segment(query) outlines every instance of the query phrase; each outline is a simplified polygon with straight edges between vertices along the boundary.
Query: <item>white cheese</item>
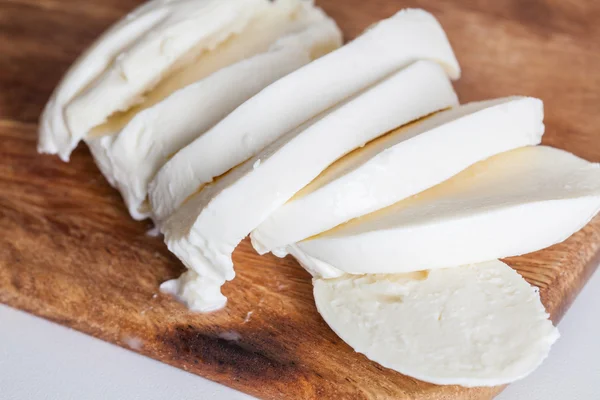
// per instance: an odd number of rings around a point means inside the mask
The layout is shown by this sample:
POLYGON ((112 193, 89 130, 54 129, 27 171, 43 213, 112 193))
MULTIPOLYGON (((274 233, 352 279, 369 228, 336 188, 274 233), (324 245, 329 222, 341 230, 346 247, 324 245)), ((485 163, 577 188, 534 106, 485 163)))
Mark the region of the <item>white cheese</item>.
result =
POLYGON ((600 210, 600 165, 585 161, 565 151, 543 146, 521 148, 497 155, 474 165, 439 185, 384 209, 353 220, 324 233, 298 243, 298 249, 311 257, 349 273, 392 273, 448 267, 519 255, 536 251, 563 241, 586 224, 600 210))
POLYGON ((315 300, 319 313, 336 334, 357 351, 383 366, 420 380, 437 384, 456 384, 469 387, 502 385, 523 378, 536 369, 547 356, 551 346, 559 338, 559 333, 548 318, 537 289, 531 286, 514 270, 502 262, 498 260, 455 268, 405 274, 348 276, 328 280, 313 279, 315 300))
POLYGON ((182 274, 179 278, 166 281, 160 285, 161 292, 172 295, 185 304, 190 310, 198 312, 210 312, 223 308, 227 300, 220 291, 220 284, 217 282, 213 282, 210 278, 202 277, 192 270, 188 270, 182 274))
MULTIPOLYGON (((233 36, 242 32, 251 20, 273 6, 268 0, 175 0, 171 1, 155 0, 143 6, 119 22, 97 41, 70 70, 56 90, 41 118, 39 151, 49 153, 58 153, 66 161, 76 144, 94 128, 106 122, 113 114, 126 111, 133 106, 144 102, 145 96, 163 79, 176 72, 180 73, 204 54, 213 50, 233 36)), ((170 88, 170 92, 187 84, 175 79, 170 88)))
POLYGON ((334 22, 319 9, 315 8, 308 2, 298 2, 298 8, 292 10, 274 8, 249 24, 242 36, 232 39, 201 59, 195 69, 196 77, 202 74, 209 76, 179 90, 160 102, 135 114, 121 129, 122 120, 104 128, 103 136, 85 139, 98 165, 106 177, 121 193, 133 218, 144 219, 151 214, 146 200, 149 183, 161 166, 173 155, 267 85, 309 62, 321 52, 336 48, 341 44, 341 34, 334 22), (234 63, 219 70, 223 63, 234 63))
POLYGON ((168 13, 168 9, 163 6, 163 0, 152 0, 139 7, 110 28, 91 45, 77 60, 69 69, 53 93, 45 107, 40 119, 38 150, 41 153, 58 154, 63 161, 68 161, 71 151, 77 144, 80 138, 73 138, 67 126, 64 114, 64 107, 90 82, 107 68, 121 51, 129 46, 163 20, 168 13))
POLYGON ((439 113, 424 120, 399 129, 382 137, 346 156, 332 165, 293 199, 277 210, 251 234, 252 242, 256 250, 262 254, 328 230, 342 223, 388 206, 442 182, 471 165, 496 154, 519 147, 539 144, 544 131, 542 102, 536 98, 518 97, 510 97, 494 100, 472 103, 439 113))
POLYGON ((427 61, 420 61, 400 71, 309 123, 281 138, 255 157, 234 169, 187 200, 161 227, 168 247, 189 269, 193 269, 199 276, 222 282, 233 279, 234 273, 231 255, 237 244, 275 210, 338 158, 395 127, 436 111, 456 104, 457 100, 451 84, 442 68, 437 64, 427 61))
POLYGON ((460 70, 444 31, 432 15, 422 10, 405 10, 371 28, 361 36, 343 47, 303 67, 272 84, 243 104, 215 126, 179 152, 160 170, 151 186, 149 194, 155 220, 163 221, 200 187, 256 154, 278 138, 320 113, 398 70, 420 59, 434 60, 442 64, 451 78, 458 78, 460 70))

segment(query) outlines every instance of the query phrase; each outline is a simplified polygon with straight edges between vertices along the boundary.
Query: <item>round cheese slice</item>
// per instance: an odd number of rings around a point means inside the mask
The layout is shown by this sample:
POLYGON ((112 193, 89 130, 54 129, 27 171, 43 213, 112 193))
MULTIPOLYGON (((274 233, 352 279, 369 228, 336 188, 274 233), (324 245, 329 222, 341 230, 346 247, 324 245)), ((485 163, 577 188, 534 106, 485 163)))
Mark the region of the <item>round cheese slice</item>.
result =
POLYGON ((348 276, 332 279, 314 279, 314 296, 318 310, 330 327, 347 343, 357 351, 383 366, 424 381, 439 384, 456 384, 469 387, 502 385, 523 378, 533 371, 547 356, 551 346, 559 337, 558 331, 552 324, 541 302, 537 288, 531 286, 514 270, 502 262, 494 261, 453 268, 403 274, 348 276))

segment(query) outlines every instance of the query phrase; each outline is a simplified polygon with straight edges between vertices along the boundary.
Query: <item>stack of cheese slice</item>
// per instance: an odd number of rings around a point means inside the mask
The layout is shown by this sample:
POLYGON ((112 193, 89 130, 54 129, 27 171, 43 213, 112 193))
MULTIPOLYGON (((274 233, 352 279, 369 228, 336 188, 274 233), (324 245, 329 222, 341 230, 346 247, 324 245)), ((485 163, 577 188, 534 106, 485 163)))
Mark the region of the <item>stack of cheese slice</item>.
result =
POLYGON ((238 243, 274 211, 337 159, 394 128, 437 111, 458 104, 448 78, 459 77, 460 69, 444 32, 433 16, 421 10, 408 10, 382 21, 352 42, 278 80, 241 105, 217 124, 180 151, 162 167, 149 187, 149 197, 154 219, 164 234, 167 245, 190 270, 178 280, 165 283, 163 289, 176 294, 195 310, 208 311, 223 307, 226 301, 219 288, 225 281, 235 278, 231 255, 238 243))
POLYGON ((280 138, 261 152, 189 198, 161 226, 168 247, 195 275, 195 286, 205 290, 191 292, 181 287, 180 283, 190 284, 190 274, 185 275, 179 283, 171 282, 164 287, 177 292, 189 303, 199 306, 204 311, 222 307, 227 299, 220 295, 207 302, 206 293, 216 294, 221 285, 235 276, 231 257, 236 245, 274 211, 315 178, 329 165, 345 154, 395 127, 436 111, 456 104, 456 96, 442 68, 430 61, 421 61, 403 69, 370 88, 320 115, 280 138), (196 292, 203 297, 188 298, 180 294, 196 292))
POLYGON ((80 139, 85 138, 99 167, 110 183, 120 190, 133 218, 142 220, 151 214, 146 200, 149 183, 168 158, 206 131, 241 104, 273 82, 341 45, 341 35, 335 23, 311 3, 298 0, 226 0, 165 1, 154 0, 135 11, 113 27, 95 43, 68 72, 45 109, 41 122, 39 148, 41 152, 58 153, 65 161, 80 139))
MULTIPOLYGON (((420 10, 407 10, 377 24, 355 40, 277 81, 240 106, 211 129, 178 153, 160 170, 150 188, 150 198, 155 222, 161 223, 177 209, 186 199, 212 180, 252 157, 279 138, 319 115, 403 68, 418 60, 429 60, 439 63, 451 79, 459 78, 460 69, 446 36, 440 25, 432 15, 420 10)), ((422 86, 421 91, 431 90, 435 92, 437 81, 432 81, 433 88, 429 89, 427 84, 422 86)), ((434 108, 425 110, 429 113, 439 110, 434 108)), ((368 112, 364 109, 361 114, 368 117, 368 112)), ((370 109, 378 107, 373 103, 370 109)), ((442 104, 447 107, 453 104, 442 104)))
POLYGON ((512 98, 462 106, 439 114, 376 141, 332 165, 296 197, 275 212, 252 235, 255 246, 263 252, 283 245, 282 255, 291 252, 314 277, 316 305, 328 324, 353 348, 385 366, 429 382, 473 386, 505 384, 526 376, 541 363, 559 334, 549 321, 536 290, 513 270, 496 259, 533 252, 563 241, 582 227, 600 210, 600 167, 564 151, 537 145, 543 132, 541 103, 535 99, 512 98), (475 135, 462 140, 472 128, 490 148, 478 161, 467 154, 483 150, 475 135), (445 135, 415 151, 416 147, 440 130, 445 135), (496 107, 503 109, 495 118, 493 114, 496 107), (414 186, 413 177, 421 184, 430 186, 414 186), (459 168, 451 168, 459 160, 463 160, 459 168), (446 180, 441 171, 453 175, 446 180), (449 147, 455 154, 443 154, 449 147))
POLYGON ((440 184, 376 212, 358 218, 291 246, 291 251, 313 274, 315 300, 320 313, 336 333, 355 349, 381 364, 411 376, 434 383, 482 386, 505 384, 524 377, 541 363, 558 336, 541 304, 538 292, 513 270, 496 259, 533 252, 562 241, 581 228, 600 210, 600 167, 563 151, 544 146, 530 146, 502 153, 475 164, 440 184))
POLYGON ((600 209, 600 168, 567 152, 544 146, 522 148, 500 154, 476 164, 441 184, 386 208, 359 218, 296 244, 297 249, 317 265, 325 264, 348 273, 392 273, 457 266, 530 253, 563 241, 586 224, 600 209))
POLYGON ((423 120, 395 130, 336 162, 306 187, 292 200, 277 210, 252 233, 253 246, 261 253, 275 250, 277 254, 285 253, 286 246, 328 230, 349 220, 386 207, 444 181, 467 167, 492 155, 523 146, 539 144, 544 130, 543 121, 543 107, 540 100, 532 98, 511 97, 494 100, 472 103, 441 112, 423 120))
POLYGON ((52 96, 41 118, 39 150, 66 159, 80 140, 85 140, 103 174, 121 193, 133 218, 151 217, 164 235, 167 246, 189 269, 180 278, 163 283, 162 290, 175 295, 194 310, 208 312, 227 304, 220 287, 235 276, 231 253, 248 233, 258 253, 292 254, 313 275, 315 302, 324 319, 349 345, 380 364, 427 382, 470 386, 503 384, 522 378, 539 365, 558 336, 534 288, 508 266, 496 259, 536 251, 561 241, 585 225, 600 210, 600 168, 563 151, 539 145, 544 131, 542 101, 518 96, 459 105, 450 80, 460 77, 460 69, 443 29, 432 15, 422 10, 405 10, 377 24, 340 49, 341 35, 334 22, 307 0, 151 0, 108 30, 73 66, 52 96))

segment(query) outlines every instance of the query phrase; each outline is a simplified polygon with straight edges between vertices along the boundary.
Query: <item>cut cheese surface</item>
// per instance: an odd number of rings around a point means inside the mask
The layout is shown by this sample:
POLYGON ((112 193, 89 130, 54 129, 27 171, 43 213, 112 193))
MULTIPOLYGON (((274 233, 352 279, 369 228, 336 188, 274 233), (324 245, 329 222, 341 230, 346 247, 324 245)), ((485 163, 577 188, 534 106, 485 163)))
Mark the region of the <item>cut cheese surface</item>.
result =
POLYGON ((532 287, 514 270, 499 260, 454 268, 403 274, 383 275, 344 276, 336 279, 313 279, 314 295, 318 311, 335 333, 355 350, 383 366, 420 380, 437 384, 456 384, 469 387, 502 385, 523 378, 533 371, 547 356, 551 346, 559 337, 558 331, 552 324, 540 300, 537 288, 532 287))
POLYGON ((211 129, 183 149, 161 168, 155 179, 149 194, 155 220, 163 221, 191 195, 204 185, 255 155, 274 141, 312 118, 389 75, 418 60, 425 59, 439 62, 453 79, 460 75, 460 69, 444 32, 435 18, 424 10, 405 10, 388 19, 380 22, 350 43, 273 83, 235 110, 211 129))
MULTIPOLYGON (((133 218, 143 219, 151 215, 147 200, 148 185, 161 166, 174 154, 207 130, 245 101, 269 84, 309 62, 321 52, 338 47, 341 42, 341 35, 335 23, 320 10, 307 3, 301 2, 302 8, 289 15, 284 16, 271 11, 267 24, 264 17, 252 22, 246 30, 247 40, 232 40, 219 48, 220 60, 231 61, 260 50, 266 45, 271 44, 270 49, 218 70, 206 77, 179 90, 153 106, 140 111, 121 127, 125 117, 106 125, 104 135, 85 139, 97 163, 105 176, 121 193, 133 218), (239 46, 246 47, 244 51, 239 51, 239 46), (251 40, 256 46, 247 46, 251 40), (232 54, 223 57, 225 51, 232 54)), ((216 66, 204 57, 199 63, 197 70, 212 71, 216 66)))
POLYGON ((543 104, 539 99, 524 97, 510 97, 472 103, 441 112, 390 133, 349 154, 332 165, 289 202, 277 210, 252 233, 252 242, 257 251, 262 254, 289 245, 330 229, 349 220, 386 207, 444 181, 471 165, 499 153, 520 147, 539 144, 544 131, 543 118, 543 104))
MULTIPOLYGON (((278 0, 277 5, 267 0, 176 0, 170 1, 154 0, 127 16, 97 40, 71 69, 56 90, 41 119, 39 151, 49 153, 59 153, 64 160, 68 160, 69 154, 79 141, 112 116, 123 112, 144 102, 149 93, 164 80, 171 83, 158 99, 202 77, 184 71, 229 41, 236 35, 241 35, 253 20, 273 10, 287 9, 291 12, 300 5, 300 0, 278 0)), ((223 66, 229 63, 225 59, 219 64, 223 66)))
POLYGON ((392 273, 454 266, 519 255, 539 250, 563 241, 586 224, 600 210, 600 168, 598 164, 588 162, 564 151, 544 146, 517 149, 497 155, 476 164, 441 184, 384 209, 353 220, 324 233, 298 243, 298 248, 309 256, 348 273, 392 273))
POLYGON ((388 78, 278 140, 255 157, 234 169, 190 198, 169 218, 161 226, 168 247, 189 269, 193 269, 199 276, 224 281, 234 277, 231 255, 237 244, 275 210, 316 177, 329 165, 352 150, 396 127, 441 109, 456 105, 457 99, 447 75, 438 64, 427 61, 420 61, 394 74, 388 78))

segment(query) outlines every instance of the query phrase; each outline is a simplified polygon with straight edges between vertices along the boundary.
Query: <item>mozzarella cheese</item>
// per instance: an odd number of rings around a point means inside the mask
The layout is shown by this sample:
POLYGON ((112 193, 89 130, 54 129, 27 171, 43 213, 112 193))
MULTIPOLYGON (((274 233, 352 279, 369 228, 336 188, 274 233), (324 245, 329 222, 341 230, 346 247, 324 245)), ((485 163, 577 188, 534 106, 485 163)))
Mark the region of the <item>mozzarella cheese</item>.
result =
POLYGON ((198 312, 210 312, 220 309, 225 306, 227 300, 220 290, 221 283, 213 281, 210 277, 198 275, 194 270, 188 270, 182 274, 179 278, 166 281, 160 287, 161 292, 171 295, 183 302, 190 310, 198 312))
POLYGON ((552 324, 540 300, 537 288, 532 287, 514 270, 502 262, 497 260, 455 268, 405 274, 385 275, 344 276, 336 279, 313 279, 314 295, 318 311, 336 334, 357 351, 383 366, 420 380, 437 384, 456 384, 469 387, 502 385, 523 378, 533 371, 547 356, 551 346, 559 337, 558 331, 552 324))
POLYGON ((163 221, 200 187, 256 154, 278 138, 296 128, 318 114, 416 60, 427 59, 439 62, 452 78, 459 78, 460 69, 444 32, 435 18, 423 10, 405 10, 388 19, 381 22, 347 45, 303 67, 272 84, 243 104, 211 129, 184 148, 163 166, 151 185, 149 193, 155 221, 163 221))
POLYGON ((78 59, 67 72, 53 93, 45 107, 40 119, 38 150, 41 153, 58 154, 63 161, 68 161, 72 149, 76 146, 79 139, 72 138, 64 116, 64 107, 91 81, 106 69, 119 53, 123 49, 128 47, 162 21, 168 12, 160 0, 152 0, 139 7, 110 28, 89 48, 78 59))
POLYGON ((419 194, 371 214, 358 218, 324 233, 298 243, 298 248, 309 256, 349 273, 392 273, 454 266, 519 255, 539 250, 563 241, 586 224, 600 210, 600 164, 590 163, 567 152, 549 147, 540 146, 521 148, 497 155, 474 165, 445 182, 419 194))
POLYGON ((457 100, 451 84, 442 68, 437 64, 427 61, 420 61, 402 70, 309 123, 281 138, 255 157, 234 169, 186 201, 161 227, 168 247, 189 269, 193 269, 199 276, 222 283, 235 277, 231 256, 238 243, 267 217, 338 158, 395 127, 436 111, 456 104, 457 100))
POLYGON ((543 118, 543 104, 539 99, 523 97, 511 97, 472 103, 439 113, 420 122, 399 129, 380 138, 348 155, 332 165, 293 199, 277 210, 251 234, 253 246, 261 254, 299 241, 330 229, 353 218, 381 209, 442 182, 471 165, 496 154, 519 147, 539 144, 544 131, 543 118))
MULTIPOLYGON (((250 21, 275 6, 266 0, 154 0, 144 5, 118 22, 95 42, 70 69, 54 92, 41 117, 38 150, 44 153, 58 154, 66 161, 78 142, 94 128, 106 122, 108 118, 143 102, 148 93, 162 80, 177 73, 186 77, 185 69, 235 35, 242 33, 250 21)), ((162 97, 189 83, 178 77, 170 80, 167 90, 162 91, 162 97)), ((290 4, 285 7, 292 7, 292 2, 284 0, 277 1, 290 4)))
POLYGON ((144 219, 150 215, 147 197, 148 185, 158 170, 170 157, 266 86, 329 50, 339 47, 341 43, 341 34, 335 23, 320 10, 309 3, 295 0, 299 6, 290 13, 289 7, 274 8, 249 24, 242 37, 231 39, 209 55, 202 58, 194 69, 195 77, 209 74, 206 78, 182 88, 158 103, 141 111, 134 109, 104 127, 102 136, 85 139, 98 165, 109 182, 119 189, 133 218, 144 219), (218 70, 223 63, 235 62, 231 65, 218 70), (261 53, 269 44, 271 49, 261 53))

